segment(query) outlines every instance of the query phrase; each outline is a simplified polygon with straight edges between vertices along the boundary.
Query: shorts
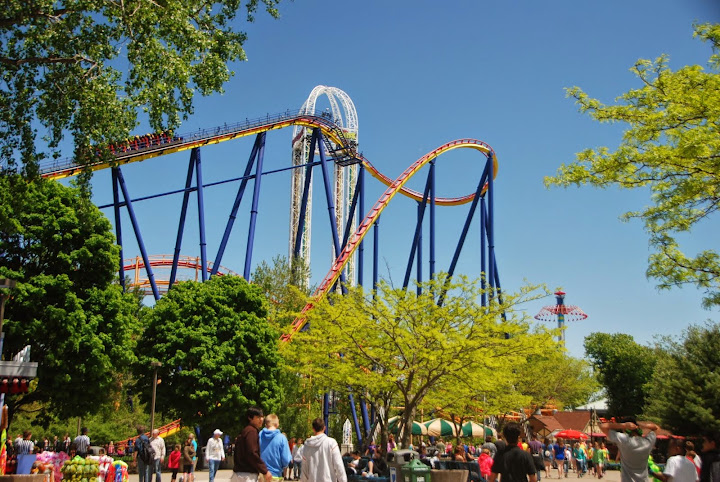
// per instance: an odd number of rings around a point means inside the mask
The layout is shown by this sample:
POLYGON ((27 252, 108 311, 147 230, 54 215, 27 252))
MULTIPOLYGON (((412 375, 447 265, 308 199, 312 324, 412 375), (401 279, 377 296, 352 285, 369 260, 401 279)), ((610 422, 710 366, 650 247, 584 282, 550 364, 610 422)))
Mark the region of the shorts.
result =
POLYGON ((255 474, 244 472, 233 472, 229 482, 258 482, 258 478, 259 474, 255 474))
POLYGON ((193 469, 193 464, 184 464, 183 467, 183 472, 186 473, 192 473, 193 469))

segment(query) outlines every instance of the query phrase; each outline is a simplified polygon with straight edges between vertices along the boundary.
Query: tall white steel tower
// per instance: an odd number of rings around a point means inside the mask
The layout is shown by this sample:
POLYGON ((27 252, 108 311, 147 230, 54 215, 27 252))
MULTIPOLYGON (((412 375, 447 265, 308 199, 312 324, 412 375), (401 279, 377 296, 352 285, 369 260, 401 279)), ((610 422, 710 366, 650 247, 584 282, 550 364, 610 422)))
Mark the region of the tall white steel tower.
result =
MULTIPOLYGON (((317 98, 322 95, 326 95, 330 104, 330 111, 322 114, 330 116, 335 123, 344 130, 347 138, 358 141, 358 121, 356 109, 350 97, 343 91, 337 88, 320 85, 314 88, 300 110, 300 114, 317 115, 315 109, 317 98)), ((341 166, 336 164, 334 171, 334 193, 338 235, 341 243, 346 223, 350 218, 352 223, 351 232, 354 232, 357 224, 357 216, 353 216, 350 209, 357 179, 357 165, 341 166)), ((291 204, 289 238, 289 256, 291 260, 294 256, 294 247, 299 221, 305 177, 305 170, 301 168, 293 169, 291 185, 291 204)), ((304 127, 296 126, 293 130, 292 153, 292 165, 299 166, 309 162, 311 132, 304 127)), ((300 254, 309 266, 310 260, 312 208, 312 184, 310 184, 308 195, 304 226, 301 239, 300 254)), ((349 284, 354 284, 356 259, 354 255, 347 265, 346 277, 349 284)), ((331 241, 332 261, 338 256, 331 241)), ((316 149, 325 149, 326 145, 318 145, 316 149)))

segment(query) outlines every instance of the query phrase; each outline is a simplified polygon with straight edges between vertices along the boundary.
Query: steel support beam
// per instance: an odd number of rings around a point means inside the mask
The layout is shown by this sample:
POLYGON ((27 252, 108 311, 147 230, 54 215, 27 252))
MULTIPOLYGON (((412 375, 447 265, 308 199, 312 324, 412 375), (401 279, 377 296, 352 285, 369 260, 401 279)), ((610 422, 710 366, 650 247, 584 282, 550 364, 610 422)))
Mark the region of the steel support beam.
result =
POLYGON ((174 251, 173 260, 169 281, 169 285, 168 289, 171 289, 174 284, 176 278, 181 247, 187 211, 191 189, 192 179, 194 171, 195 165, 194 159, 191 153, 183 196, 183 198, 178 229, 174 251))
POLYGON ((258 209, 259 196, 261 184, 263 163, 265 142, 266 133, 263 132, 257 135, 261 138, 259 149, 257 154, 256 173, 254 180, 253 193, 250 221, 246 251, 244 271, 243 275, 246 280, 250 281, 250 274, 255 231, 258 209))

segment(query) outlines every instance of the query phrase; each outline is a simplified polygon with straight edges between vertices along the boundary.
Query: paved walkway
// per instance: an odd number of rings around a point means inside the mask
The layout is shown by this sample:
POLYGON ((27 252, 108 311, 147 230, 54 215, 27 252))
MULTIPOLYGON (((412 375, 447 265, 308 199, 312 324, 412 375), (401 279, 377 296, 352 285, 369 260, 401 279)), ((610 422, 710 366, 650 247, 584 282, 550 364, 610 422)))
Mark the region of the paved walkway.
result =
MULTIPOLYGON (((580 481, 587 482, 596 482, 599 480, 606 482, 620 482, 620 471, 613 470, 606 472, 605 476, 601 479, 593 478, 589 473, 582 478, 578 478, 575 473, 570 473, 568 477, 563 479, 566 482, 580 481)), ((215 482, 229 482, 232 475, 232 470, 218 470, 215 478, 215 482)), ((206 470, 196 471, 195 482, 207 482, 209 479, 209 472, 206 470)), ((560 482, 555 470, 550 479, 546 478, 543 473, 542 481, 551 481, 560 482)), ((171 473, 167 472, 163 472, 161 482, 171 482, 171 473)), ((129 482, 138 482, 139 478, 137 474, 130 474, 129 478, 129 482)))

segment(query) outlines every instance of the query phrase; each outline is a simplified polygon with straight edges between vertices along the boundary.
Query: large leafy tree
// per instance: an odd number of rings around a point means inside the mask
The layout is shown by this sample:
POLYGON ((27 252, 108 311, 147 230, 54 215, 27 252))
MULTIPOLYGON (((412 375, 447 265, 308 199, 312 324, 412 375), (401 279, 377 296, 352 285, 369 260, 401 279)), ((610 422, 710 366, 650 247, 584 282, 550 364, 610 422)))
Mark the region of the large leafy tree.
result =
POLYGON ((586 353, 592 361, 597 373, 598 378, 606 393, 610 415, 617 416, 635 416, 641 414, 647 398, 647 384, 653 375, 657 358, 656 352, 652 348, 636 343, 631 335, 623 334, 611 334, 595 332, 586 337, 584 345, 586 353))
POLYGON ((632 69, 640 81, 640 86, 620 96, 616 104, 606 105, 576 87, 567 90, 570 97, 575 98, 580 110, 600 122, 625 123, 628 127, 618 148, 613 151, 605 147, 585 150, 577 155, 575 163, 561 166, 556 176, 545 178, 546 185, 566 186, 587 184, 598 187, 647 188, 652 194, 652 203, 641 210, 624 213, 624 219, 639 218, 643 220, 652 247, 655 251, 649 258, 648 276, 657 279, 661 289, 692 283, 706 292, 705 306, 720 305, 720 256, 714 247, 692 255, 683 254, 677 236, 687 235, 701 222, 715 215, 720 207, 720 81, 720 24, 696 25, 695 36, 710 43, 713 51, 706 70, 696 64, 673 71, 668 67, 668 56, 662 56, 655 61, 639 60, 632 69))
POLYGON ((548 347, 542 354, 529 357, 524 365, 518 368, 520 379, 517 386, 520 391, 531 398, 531 405, 538 407, 552 405, 560 407, 575 407, 587 403, 600 388, 598 381, 592 371, 592 366, 588 361, 569 356, 557 345, 556 347, 548 347))
POLYGON ((138 392, 145 403, 150 401, 153 376, 152 361, 159 361, 163 365, 158 369, 157 410, 173 417, 182 418, 185 425, 200 425, 206 436, 219 425, 230 433, 244 424, 241 415, 249 405, 259 405, 269 412, 277 409, 281 398, 279 383, 280 359, 278 352, 278 334, 266 320, 267 304, 260 289, 241 278, 230 276, 216 276, 203 283, 185 282, 177 284, 158 302, 147 320, 146 328, 138 344, 139 357, 135 372, 138 382, 138 392))
POLYGON ((12 278, 19 282, 6 306, 4 355, 10 356, 29 344, 31 348, 31 360, 39 362, 37 384, 27 395, 10 397, 8 403, 12 412, 30 406, 41 406, 47 416, 70 417, 93 412, 98 405, 120 389, 118 374, 134 360, 134 337, 138 330, 139 299, 123 292, 119 285, 113 282, 119 259, 110 223, 94 205, 75 188, 65 187, 53 181, 28 182, 16 175, 0 177, 0 275, 12 278))
POLYGON ((693 325, 686 330, 681 340, 676 340, 666 337, 662 339, 659 348, 662 354, 659 358, 650 384, 646 414, 658 420, 662 426, 682 434, 697 434, 709 429, 720 430, 720 346, 720 323, 709 323, 703 326, 693 325))
MULTIPOLYGON (((296 334, 284 348, 298 371, 311 378, 317 390, 349 390, 375 404, 381 414, 387 417, 392 406, 404 406, 401 426, 409 426, 417 408, 428 394, 452 391, 463 375, 482 373, 489 379, 498 379, 508 372, 497 367, 518 364, 528 355, 536 353, 551 341, 550 334, 531 330, 518 305, 532 297, 533 290, 529 287, 517 295, 505 295, 504 303, 492 302, 485 308, 479 302, 482 291, 478 282, 455 276, 449 283, 443 275, 422 284, 420 296, 413 290, 396 289, 381 282, 375 295, 366 293, 360 288, 349 288, 347 295, 334 295, 319 301, 309 315, 310 329, 296 334), (444 303, 438 304, 439 294, 445 291, 444 303)), ((386 430, 386 418, 380 418, 381 427, 386 430)), ((403 444, 407 444, 410 433, 405 431, 403 444)))
POLYGON ((277 17, 277 0, 165 0, 161 1, 129 0, 11 0, 3 3, 3 10, 0 14, 0 160, 15 169, 20 163, 30 177, 37 173, 38 159, 58 155, 61 141, 68 132, 74 140, 76 160, 82 162, 96 153, 89 146, 124 138, 137 125, 138 111, 147 111, 150 128, 158 130, 178 127, 181 119, 192 112, 194 93, 208 94, 221 91, 224 84, 233 74, 227 63, 246 59, 243 47, 246 35, 236 29, 237 15, 244 10, 247 21, 252 21, 259 4, 263 4, 270 15, 277 17), (38 130, 47 144, 48 151, 38 152, 38 130))

